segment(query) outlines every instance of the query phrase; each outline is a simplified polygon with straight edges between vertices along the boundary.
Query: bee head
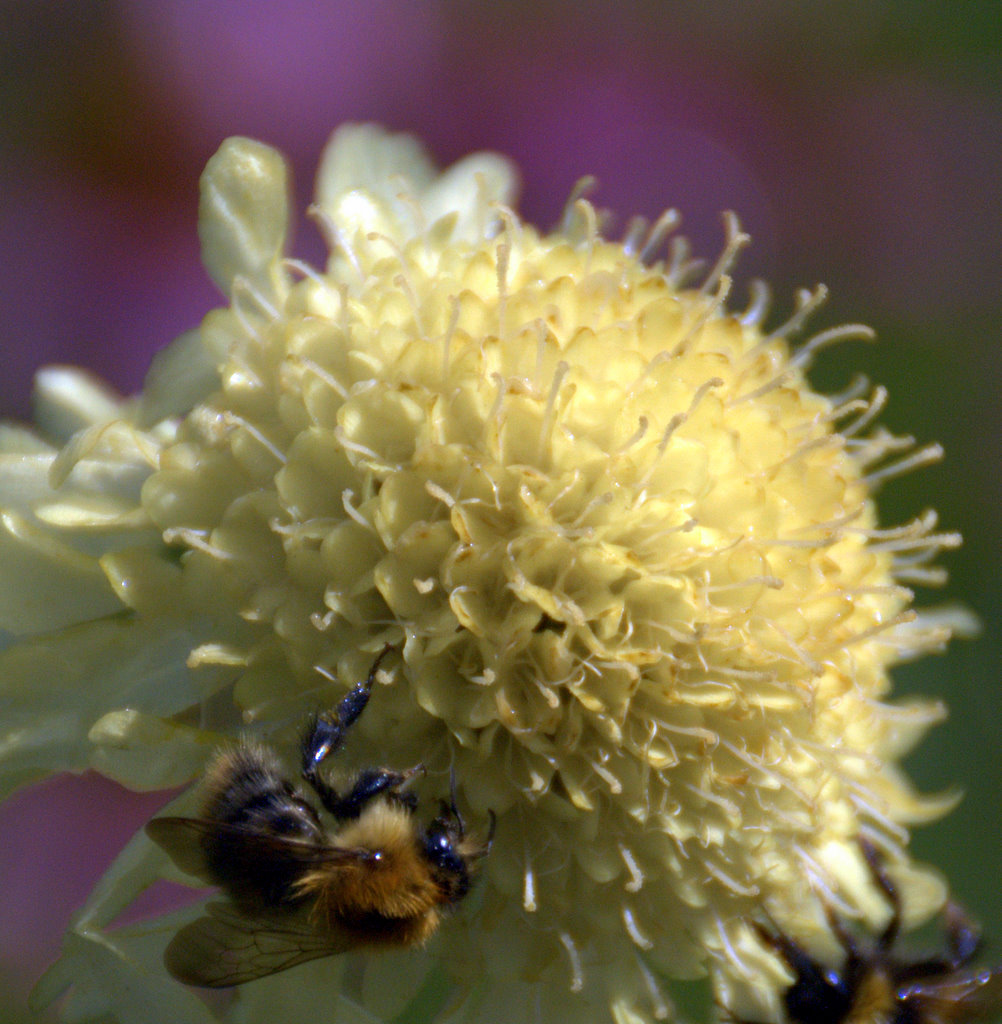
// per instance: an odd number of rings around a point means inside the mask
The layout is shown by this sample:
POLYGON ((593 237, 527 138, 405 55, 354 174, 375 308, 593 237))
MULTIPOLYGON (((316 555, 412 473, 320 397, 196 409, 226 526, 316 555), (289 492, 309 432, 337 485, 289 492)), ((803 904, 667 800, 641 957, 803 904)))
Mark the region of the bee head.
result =
POLYGON ((482 842, 466 839, 465 823, 456 806, 455 777, 454 771, 451 777, 450 802, 441 801, 441 812, 427 827, 423 836, 423 852, 444 894, 444 902, 453 903, 463 898, 469 890, 473 864, 488 853, 493 837, 496 820, 494 813, 490 811, 490 824, 487 839, 482 842))

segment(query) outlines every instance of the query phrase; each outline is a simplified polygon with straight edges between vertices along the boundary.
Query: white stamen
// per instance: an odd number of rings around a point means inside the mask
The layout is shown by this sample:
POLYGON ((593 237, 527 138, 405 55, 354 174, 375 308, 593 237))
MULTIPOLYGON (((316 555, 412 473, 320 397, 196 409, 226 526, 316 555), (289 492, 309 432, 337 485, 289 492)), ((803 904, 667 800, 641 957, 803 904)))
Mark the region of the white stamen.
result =
POLYGON ((639 866, 631 850, 623 844, 619 843, 618 848, 625 865, 630 875, 630 880, 626 882, 624 887, 628 892, 635 893, 639 891, 642 887, 644 882, 644 875, 639 866))
POLYGON ((455 506, 456 500, 452 495, 437 484, 431 481, 425 481, 425 487, 426 491, 429 495, 438 500, 451 509, 455 506))
POLYGON ((637 965, 651 998, 652 1008, 655 1020, 669 1020, 674 1016, 672 1004, 666 999, 657 983, 656 978, 638 954, 636 960, 637 965))
POLYGON ((752 326, 760 324, 768 312, 771 297, 771 293, 767 284, 760 279, 754 279, 749 283, 750 299, 749 304, 744 313, 739 316, 739 322, 745 326, 752 326))
POLYGON ((745 897, 753 898, 760 894, 759 886, 743 884, 728 874, 712 860, 708 858, 704 862, 704 867, 709 874, 733 893, 745 897))
POLYGON ((813 290, 803 289, 798 289, 795 294, 795 310, 789 319, 771 332, 760 345, 782 338, 788 338, 799 330, 810 316, 827 300, 828 290, 826 286, 818 283, 813 290))
POLYGON ((647 951, 653 948, 654 944, 641 930, 638 925, 631 908, 624 904, 622 908, 621 916, 627 933, 632 941, 641 949, 647 951))
POLYGON ((917 619, 917 613, 910 609, 900 613, 887 621, 879 623, 865 630, 860 631, 834 644, 829 645, 822 650, 823 655, 829 655, 835 651, 842 650, 874 637, 903 625, 913 622, 917 619))
POLYGON ((751 240, 750 236, 740 230, 740 223, 736 214, 732 211, 727 211, 723 214, 726 240, 724 250, 716 263, 707 276, 700 290, 704 295, 708 295, 722 283, 728 270, 732 267, 739 253, 751 240))
POLYGON ((865 411, 851 423, 844 426, 840 431, 844 437, 850 438, 864 431, 879 415, 887 404, 888 392, 884 386, 878 386, 873 392, 865 406, 865 411))
POLYGON ((676 359, 683 355, 690 346, 698 337, 708 322, 723 308, 733 283, 731 278, 725 275, 721 277, 715 293, 711 299, 705 303, 704 307, 694 321, 685 331, 681 339, 670 351, 670 358, 676 359))
POLYGON ((236 426, 243 429, 263 446, 269 453, 273 455, 280 464, 285 465, 287 461, 285 453, 274 444, 255 426, 244 418, 232 412, 228 411, 221 415, 226 426, 236 426))
POLYGON ((508 286, 507 277, 511 252, 511 242, 509 237, 503 236, 497 247, 497 260, 496 264, 498 297, 497 315, 498 325, 498 339, 503 342, 506 338, 506 312, 508 297, 508 286))
POLYGON ((596 177, 588 175, 581 178, 575 183, 564 207, 560 223, 560 232, 569 235, 573 233, 574 227, 574 222, 579 211, 578 206, 580 200, 595 189, 597 182, 596 177))
POLYGON ((668 209, 662 213, 652 226, 638 255, 639 260, 646 265, 652 261, 656 253, 660 249, 666 238, 678 225, 681 219, 677 209, 668 209))
POLYGON ((348 516, 360 525, 373 533, 377 532, 375 526, 360 513, 352 504, 352 500, 355 496, 354 491, 349 488, 345 488, 342 492, 342 504, 348 516))
POLYGON ((622 793, 622 785, 620 781, 614 774, 597 763, 593 759, 589 759, 588 762, 596 774, 606 782, 609 787, 610 791, 613 795, 618 795, 622 793))
POLYGON ((941 460, 943 453, 943 447, 938 444, 931 444, 917 451, 910 456, 866 475, 863 479, 872 491, 876 485, 881 484, 886 480, 902 475, 919 467, 935 463, 941 460))
POLYGON ((720 916, 715 914, 715 922, 724 952, 731 964, 736 967, 742 976, 749 981, 757 978, 758 972, 752 971, 739 955, 731 942, 720 916))
POLYGON ((296 360, 303 369, 315 375, 339 395, 342 399, 346 399, 349 393, 347 388, 328 371, 313 360, 309 359, 299 359, 296 360))
POLYGON ((582 991, 584 984, 584 979, 579 952, 571 936, 567 932, 561 931, 559 935, 560 940, 568 954, 571 970, 571 979, 570 990, 575 993, 582 991))
POLYGON ((563 360, 558 363, 550 388, 539 432, 539 451, 538 455, 541 465, 549 461, 551 450, 552 433, 557 411, 557 402, 563 382, 570 369, 569 364, 563 360))
POLYGON ((207 541, 208 531, 195 530, 185 527, 169 527, 164 530, 162 535, 164 542, 168 545, 179 541, 189 547, 200 551, 220 560, 232 560, 236 556, 231 552, 225 551, 212 545, 207 541))
POLYGON ((863 324, 846 324, 821 332, 814 336, 800 348, 796 352, 792 357, 789 364, 790 368, 806 369, 812 365, 815 355, 822 349, 835 343, 847 340, 862 340, 871 341, 875 339, 876 335, 872 328, 863 324))
POLYGON ((329 213, 318 204, 311 204, 307 209, 307 213, 317 224, 331 252, 341 251, 344 255, 355 272, 359 283, 363 283, 366 278, 357 255, 353 249, 345 240, 329 213))
POLYGON ((533 913, 537 911, 538 907, 536 900, 535 877, 534 869, 528 852, 526 852, 525 861, 525 866, 523 874, 523 908, 528 912, 533 913))
POLYGON ((238 316, 242 313, 241 300, 250 299, 266 317, 271 320, 277 319, 279 315, 279 310, 267 300, 263 294, 243 275, 238 275, 233 280, 231 296, 232 305, 238 316))

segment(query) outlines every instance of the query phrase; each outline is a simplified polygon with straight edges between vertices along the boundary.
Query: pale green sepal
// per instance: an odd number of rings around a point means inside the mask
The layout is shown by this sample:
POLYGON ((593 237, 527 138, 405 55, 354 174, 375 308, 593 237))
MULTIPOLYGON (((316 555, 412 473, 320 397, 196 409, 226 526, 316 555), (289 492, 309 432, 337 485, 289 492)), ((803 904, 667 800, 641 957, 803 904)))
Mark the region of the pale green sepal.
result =
POLYGON ((235 137, 226 140, 209 161, 200 179, 199 229, 203 262, 213 280, 226 296, 233 296, 236 279, 242 278, 266 300, 274 300, 278 293, 276 287, 285 280, 280 264, 284 252, 288 222, 288 176, 284 158, 273 148, 247 138, 235 137))
POLYGON ((44 367, 36 373, 32 398, 34 421, 44 436, 64 442, 81 429, 116 418, 121 414, 121 399, 103 381, 81 369, 59 365, 44 367))
POLYGON ((167 418, 186 415, 195 406, 219 387, 218 358, 206 348, 201 329, 194 329, 184 333, 154 355, 145 379, 137 413, 137 422, 140 427, 147 428, 167 418))
POLYGON ((127 536, 130 544, 156 540, 150 522, 140 503, 141 486, 149 473, 148 465, 92 460, 77 462, 72 468, 72 479, 55 491, 49 479, 57 456, 50 450, 43 452, 0 452, 0 509, 17 513, 28 521, 54 528, 63 542, 87 553, 98 554, 121 546, 127 536))
MULTIPOLYGON (((143 509, 132 502, 126 502, 114 496, 91 493, 81 494, 73 501, 54 501, 41 504, 34 510, 39 521, 54 527, 60 531, 80 531, 91 533, 122 532, 129 536, 134 531, 149 529, 150 523, 149 518, 143 509)), ((157 535, 150 530, 150 538, 157 535)))
POLYGON ((113 708, 131 707, 147 714, 169 717, 193 706, 205 696, 204 686, 197 686, 184 662, 189 651, 203 639, 193 634, 190 626, 173 625, 160 619, 145 623, 125 613, 16 643, 0 653, 0 706, 4 706, 3 731, 0 735, 0 798, 18 787, 58 771, 81 771, 89 767, 92 750, 88 734, 94 722, 113 708))
POLYGON ((375 1024, 390 1024, 389 1018, 377 1017, 344 992, 347 973, 358 966, 352 957, 336 956, 306 963, 243 988, 227 1019, 233 1024, 303 1024, 375 1024))
POLYGON ((49 443, 40 437, 35 430, 9 423, 0 423, 0 457, 4 458, 24 456, 37 456, 51 453, 53 449, 49 443))
POLYGON ((107 581, 97 560, 62 543, 15 513, 7 511, 0 514, 0 628, 19 635, 44 633, 115 613, 122 607, 107 581))
POLYGON ((87 737, 94 747, 90 759, 91 767, 106 777, 130 787, 150 790, 173 787, 187 783, 202 771, 206 761, 224 738, 220 734, 184 725, 129 709, 123 709, 103 715, 91 729, 87 737))
MULTIPOLYGON (((95 932, 108 927, 143 892, 158 880, 166 876, 183 884, 192 885, 192 876, 183 875, 174 866, 168 855, 147 836, 144 829, 140 829, 131 838, 92 890, 83 906, 73 920, 72 930, 82 933, 95 932)), ((155 816, 196 816, 198 799, 195 789, 189 788, 164 805, 155 816)), ((196 908, 187 907, 190 920, 198 915, 196 908)))
POLYGON ((168 619, 186 607, 183 574, 180 566, 164 557, 163 550, 140 546, 135 546, 105 555, 101 560, 100 565, 110 585, 122 604, 149 617, 163 616, 168 619))
POLYGON ((39 981, 31 997, 32 1009, 43 1010, 66 993, 67 997, 61 1008, 61 1018, 68 1024, 169 1024, 216 1024, 217 1019, 194 991, 173 980, 162 964, 163 950, 173 934, 192 917, 189 910, 117 929, 111 933, 70 931, 64 941, 62 956, 39 981))
POLYGON ((80 463, 87 461, 98 461, 103 468, 110 465, 119 471, 125 466, 147 475, 157 467, 162 446, 159 440, 137 428, 126 420, 117 419, 100 423, 77 432, 66 444, 54 459, 49 472, 49 482, 54 489, 61 487, 80 463))

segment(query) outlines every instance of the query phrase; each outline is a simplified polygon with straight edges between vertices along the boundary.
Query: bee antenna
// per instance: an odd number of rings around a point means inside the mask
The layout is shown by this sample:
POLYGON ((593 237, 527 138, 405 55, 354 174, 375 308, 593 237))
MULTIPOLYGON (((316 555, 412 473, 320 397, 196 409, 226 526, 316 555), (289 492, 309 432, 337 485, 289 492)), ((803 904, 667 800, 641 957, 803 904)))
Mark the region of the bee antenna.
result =
POLYGON ((456 788, 457 784, 456 779, 455 765, 453 764, 450 769, 450 803, 446 809, 443 804, 443 809, 449 812, 457 822, 459 833, 461 839, 465 834, 465 823, 458 809, 456 801, 456 788))
POLYGON ((376 675, 381 663, 389 652, 395 649, 393 644, 386 643, 374 660, 367 677, 366 684, 367 688, 371 688, 374 683, 376 675))

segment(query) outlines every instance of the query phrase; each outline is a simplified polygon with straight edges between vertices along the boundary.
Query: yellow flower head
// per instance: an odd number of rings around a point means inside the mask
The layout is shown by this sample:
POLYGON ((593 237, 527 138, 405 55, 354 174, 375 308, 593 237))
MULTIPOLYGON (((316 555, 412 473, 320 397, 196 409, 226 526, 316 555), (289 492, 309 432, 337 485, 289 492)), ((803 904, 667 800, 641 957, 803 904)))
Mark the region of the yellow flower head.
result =
MULTIPOLYGON (((216 743, 245 729, 288 750, 309 711, 335 703, 388 642, 400 649, 345 755, 397 765, 426 763, 426 796, 444 796, 451 766, 472 819, 498 813, 497 837, 478 890, 426 951, 322 962, 242 989, 235 1019, 261 1019, 292 992, 331 1019, 357 1019, 357 1003, 388 1019, 434 985, 456 984, 440 1013, 454 1020, 647 1020, 671 1015, 666 979, 714 974, 721 1002, 760 1001, 751 1018, 766 1020, 788 976, 747 923, 765 912, 796 935, 824 937, 826 902, 873 921, 886 912, 860 860, 860 834, 883 849, 916 917, 942 898, 935 882, 905 861, 906 825, 940 814, 949 801, 916 797, 895 763, 941 712, 936 704, 886 705, 889 665, 943 645, 949 625, 912 612, 906 583, 937 581, 928 561, 957 537, 935 534, 932 513, 897 529, 877 527, 873 484, 939 453, 899 454, 908 443, 870 427, 886 395, 860 387, 835 398, 811 390, 804 372, 821 346, 869 331, 851 324, 790 345, 822 291, 804 294, 788 323, 765 332, 763 292, 740 314, 727 311, 728 266, 744 240, 731 220, 725 255, 700 282, 681 245, 657 259, 672 216, 609 242, 585 199, 573 197, 559 231, 544 236, 509 209, 514 173, 498 156, 472 156, 438 177, 415 141, 366 127, 341 129, 325 152, 314 213, 331 245, 326 269, 286 260, 287 194, 284 162, 272 149, 242 138, 226 141, 203 175, 200 229, 206 266, 230 302, 157 358, 140 400, 121 404, 66 370, 41 378, 41 425, 62 447, 10 430, 4 445, 5 567, 31 595, 4 584, 5 628, 23 636, 1 656, 10 782, 88 764, 134 787, 170 786, 197 778, 216 743)), ((145 983, 174 989, 156 960, 172 928, 138 933, 100 930, 163 866, 163 857, 138 837, 95 895, 47 986, 80 978, 82 950, 98 936, 104 972, 146 970, 145 983)), ((200 1020, 201 1003, 173 992, 171 1020, 200 1020)), ((138 1007, 114 1003, 122 1019, 142 1019, 138 1007)))

